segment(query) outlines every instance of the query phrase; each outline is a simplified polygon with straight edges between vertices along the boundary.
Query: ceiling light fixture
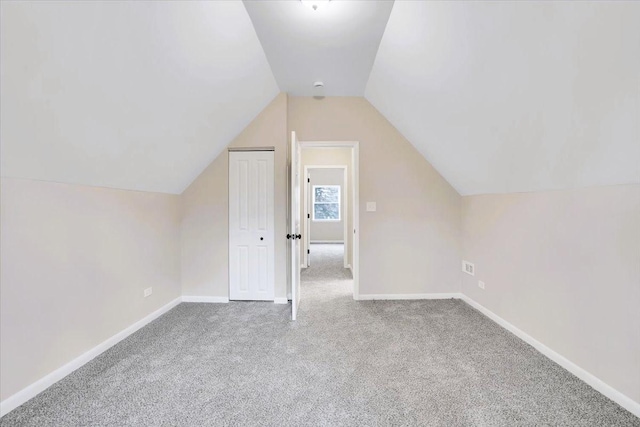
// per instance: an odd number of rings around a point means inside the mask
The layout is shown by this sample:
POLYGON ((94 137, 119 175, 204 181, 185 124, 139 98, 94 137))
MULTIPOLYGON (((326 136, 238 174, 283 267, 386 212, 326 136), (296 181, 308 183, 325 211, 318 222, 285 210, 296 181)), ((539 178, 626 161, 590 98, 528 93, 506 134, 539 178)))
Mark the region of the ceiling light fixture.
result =
POLYGON ((330 0, 300 0, 302 4, 303 4, 309 7, 315 11, 316 11, 320 8, 329 3, 330 0))

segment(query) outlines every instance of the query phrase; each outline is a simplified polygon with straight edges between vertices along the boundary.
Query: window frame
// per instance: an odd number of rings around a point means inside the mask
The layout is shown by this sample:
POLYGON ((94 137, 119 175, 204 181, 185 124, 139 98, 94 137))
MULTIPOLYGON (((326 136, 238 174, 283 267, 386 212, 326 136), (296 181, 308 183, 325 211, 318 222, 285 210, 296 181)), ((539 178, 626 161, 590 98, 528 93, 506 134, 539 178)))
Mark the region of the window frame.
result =
POLYGON ((317 222, 338 222, 342 221, 342 217, 341 212, 342 208, 341 197, 341 185, 335 184, 329 184, 325 185, 312 185, 312 200, 311 207, 312 213, 311 217, 312 221, 317 222), (337 202, 316 202, 316 188, 319 187, 327 188, 325 187, 337 188, 338 192, 338 198, 337 202), (332 218, 316 218, 316 210, 315 208, 317 204, 327 205, 332 204, 338 204, 338 219, 332 218))

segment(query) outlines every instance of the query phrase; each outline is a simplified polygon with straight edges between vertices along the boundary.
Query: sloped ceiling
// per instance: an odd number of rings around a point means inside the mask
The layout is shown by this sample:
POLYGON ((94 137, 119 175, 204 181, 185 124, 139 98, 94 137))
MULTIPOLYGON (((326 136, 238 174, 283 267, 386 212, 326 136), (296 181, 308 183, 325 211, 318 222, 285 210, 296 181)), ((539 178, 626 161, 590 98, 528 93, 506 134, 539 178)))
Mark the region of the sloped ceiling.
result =
POLYGON ((244 2, 267 56, 275 77, 281 90, 295 96, 362 96, 394 1, 347 1, 333 0, 315 10, 300 1, 282 0, 256 1, 246 0, 244 2), (313 89, 314 81, 322 81, 325 87, 320 90, 313 89))
POLYGON ((326 95, 359 95, 363 94, 420 151, 461 194, 520 192, 640 182, 640 24, 640 2, 431 2, 427 1, 365 2, 330 1, 324 12, 307 9, 298 1, 106 2, 1 2, 1 173, 8 176, 137 190, 180 193, 269 102, 281 90, 307 95, 312 80, 326 80, 326 95))
POLYGON ((263 109, 279 90, 246 10, 241 2, 3 2, 1 6, 1 167, 3 176, 179 194, 232 139, 263 109))
POLYGON ((462 194, 521 192, 640 182, 640 2, 403 2, 397 1, 392 11, 364 95, 432 164, 462 194))

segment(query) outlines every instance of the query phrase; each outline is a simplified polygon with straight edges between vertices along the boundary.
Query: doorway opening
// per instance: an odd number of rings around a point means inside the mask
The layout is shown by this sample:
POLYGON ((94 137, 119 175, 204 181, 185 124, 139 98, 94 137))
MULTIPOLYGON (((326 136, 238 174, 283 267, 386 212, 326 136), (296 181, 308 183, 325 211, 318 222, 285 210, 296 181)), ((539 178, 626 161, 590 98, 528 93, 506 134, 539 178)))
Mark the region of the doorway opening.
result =
POLYGON ((358 162, 358 142, 305 142, 301 141, 300 168, 302 172, 300 190, 302 235, 300 260, 302 292, 303 300, 306 294, 315 292, 328 293, 336 296, 349 296, 355 299, 358 295, 358 162))
MULTIPOLYGON (((312 250, 312 247, 322 249, 322 254, 327 255, 330 251, 335 259, 339 255, 342 267, 346 269, 351 269, 350 241, 348 231, 351 227, 352 219, 351 205, 348 200, 352 190, 348 175, 348 165, 307 165, 304 160, 315 161, 315 149, 303 151, 302 155, 304 172, 303 177, 303 192, 301 199, 303 203, 303 215, 302 219, 304 226, 302 264, 301 268, 309 268, 316 257, 321 255, 319 250, 312 250)), ((344 161, 350 161, 350 152, 346 149, 336 149, 328 153, 344 157, 344 161)))

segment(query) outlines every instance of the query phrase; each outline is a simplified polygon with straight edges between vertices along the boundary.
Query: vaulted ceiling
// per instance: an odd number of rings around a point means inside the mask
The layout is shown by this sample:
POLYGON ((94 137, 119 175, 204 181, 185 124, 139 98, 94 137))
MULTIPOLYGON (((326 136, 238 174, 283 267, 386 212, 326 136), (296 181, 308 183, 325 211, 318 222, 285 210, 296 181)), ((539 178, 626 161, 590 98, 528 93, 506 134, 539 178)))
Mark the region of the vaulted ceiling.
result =
POLYGON ((431 163, 461 194, 521 192, 640 182, 640 2, 478 2, 396 2, 379 49, 364 95, 431 163))
POLYGON ((640 25, 640 2, 520 2, 332 1, 313 11, 300 1, 161 2, 1 2, 1 167, 3 176, 179 194, 268 103, 281 90, 293 95, 364 96, 419 150, 461 194, 521 192, 640 182, 640 25), (319 79, 325 83, 324 92, 315 92, 311 84, 319 79))
POLYGON ((101 2, 1 2, 1 14, 1 103, 2 175, 79 184, 179 194, 273 98, 279 90, 247 12, 241 2, 151 2, 147 1, 101 2))

